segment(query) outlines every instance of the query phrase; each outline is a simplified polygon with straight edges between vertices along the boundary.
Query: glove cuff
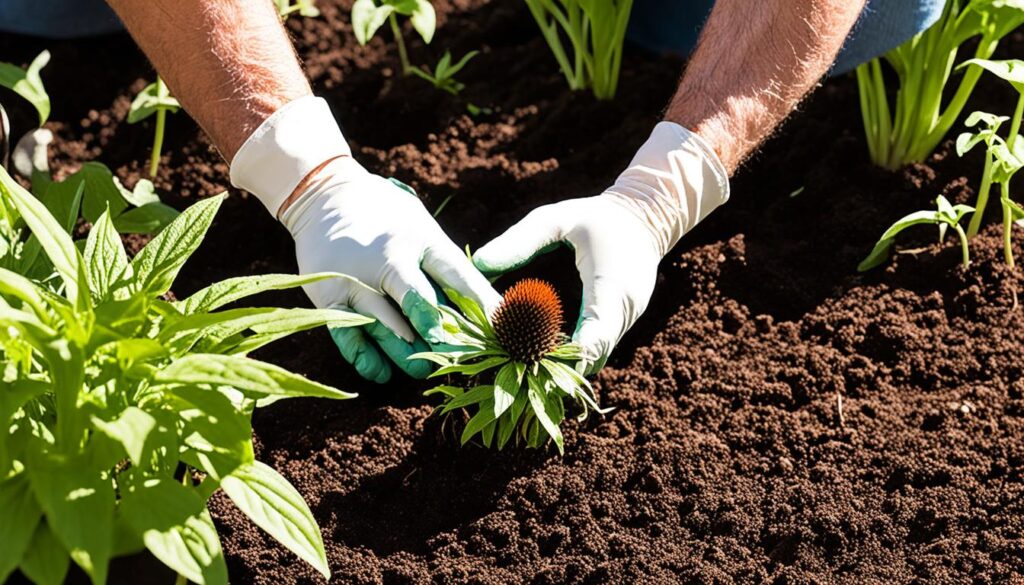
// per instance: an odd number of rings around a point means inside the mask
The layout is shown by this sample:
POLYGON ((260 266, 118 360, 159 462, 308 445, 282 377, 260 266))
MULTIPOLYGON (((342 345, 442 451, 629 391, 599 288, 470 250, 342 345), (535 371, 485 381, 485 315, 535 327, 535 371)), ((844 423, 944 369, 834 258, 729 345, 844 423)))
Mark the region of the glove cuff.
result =
POLYGON ((730 191, 727 171, 713 149, 695 133, 675 123, 664 121, 656 125, 647 141, 641 146, 626 170, 622 172, 608 193, 640 217, 650 228, 659 252, 663 256, 688 232, 715 209, 728 200, 730 191))
POLYGON ((281 205, 308 174, 329 159, 352 154, 325 100, 314 96, 305 96, 294 100, 280 108, 257 128, 237 152, 230 166, 231 185, 252 193, 263 203, 273 216, 277 217, 281 205))

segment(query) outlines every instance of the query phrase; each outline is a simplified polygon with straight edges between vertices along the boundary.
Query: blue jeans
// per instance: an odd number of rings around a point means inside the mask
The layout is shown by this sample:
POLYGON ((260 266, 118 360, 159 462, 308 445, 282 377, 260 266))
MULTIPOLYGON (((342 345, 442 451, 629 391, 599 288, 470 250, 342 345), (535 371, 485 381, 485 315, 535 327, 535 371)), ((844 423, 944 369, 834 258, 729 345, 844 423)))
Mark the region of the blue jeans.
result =
MULTIPOLYGON (((941 14, 945 0, 868 0, 867 5, 833 66, 833 73, 842 73, 897 46, 935 22, 941 14)), ((73 38, 107 33, 119 30, 122 24, 102 0, 0 0, 0 30, 51 38, 73 38)), ((671 52, 686 56, 692 49, 715 0, 635 0, 629 28, 629 38, 633 43, 657 52, 671 52)))

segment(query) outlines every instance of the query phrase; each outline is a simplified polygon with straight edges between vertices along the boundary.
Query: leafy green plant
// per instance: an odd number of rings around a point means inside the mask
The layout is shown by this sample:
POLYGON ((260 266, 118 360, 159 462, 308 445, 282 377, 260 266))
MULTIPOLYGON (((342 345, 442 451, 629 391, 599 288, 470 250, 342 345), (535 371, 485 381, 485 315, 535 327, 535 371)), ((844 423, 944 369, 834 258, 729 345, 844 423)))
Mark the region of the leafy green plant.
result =
POLYGON ((966 267, 970 262, 968 238, 960 223, 963 216, 975 209, 964 204, 952 205, 940 194, 935 201, 937 207, 935 211, 924 210, 909 214, 892 224, 882 235, 871 252, 858 266, 858 270, 863 272, 881 265, 889 258, 896 236, 904 230, 915 225, 926 224, 939 225, 939 240, 943 241, 947 227, 952 227, 956 232, 960 240, 962 255, 962 265, 966 267))
POLYGON ((591 88, 597 99, 613 99, 617 90, 625 34, 632 6, 632 0, 525 0, 571 89, 576 90, 591 88), (567 52, 563 37, 567 40, 571 52, 567 52))
POLYGON ((992 183, 1000 185, 1000 198, 1003 214, 1004 238, 1004 257, 1010 266, 1015 265, 1012 250, 1012 229, 1014 220, 1024 218, 1024 209, 1010 198, 1010 183, 1013 177, 1024 165, 1024 143, 1019 134, 1024 113, 1024 61, 1018 60, 995 61, 980 59, 972 59, 963 65, 978 67, 1008 81, 1017 91, 1019 96, 1012 118, 1006 118, 975 111, 968 120, 968 125, 973 126, 970 122, 983 120, 987 122, 987 128, 976 134, 963 133, 957 140, 957 151, 961 156, 977 144, 984 142, 987 148, 977 211, 972 219, 970 235, 976 234, 992 183), (997 133, 1000 124, 1008 119, 1010 123, 1008 138, 1004 141, 997 133))
POLYGON ((450 51, 446 51, 435 67, 433 72, 425 65, 420 68, 412 68, 409 72, 432 84, 436 89, 448 92, 453 95, 457 95, 464 89, 465 85, 454 78, 465 66, 468 62, 480 52, 475 50, 466 54, 456 63, 452 65, 452 56, 450 51))
POLYGON ((161 78, 157 77, 155 82, 145 87, 135 98, 131 104, 127 120, 128 124, 134 124, 155 115, 155 123, 154 138, 150 160, 149 169, 149 177, 155 177, 158 171, 165 131, 167 112, 175 113, 181 108, 180 103, 172 96, 161 78))
POLYGON ((895 100, 890 107, 880 58, 858 66, 856 71, 863 119, 870 156, 874 164, 891 169, 926 159, 944 138, 960 115, 981 74, 981 67, 968 67, 952 96, 944 103, 944 90, 950 78, 959 48, 972 38, 979 38, 973 57, 983 59, 990 57, 1003 37, 1024 23, 1024 3, 1019 0, 948 0, 940 20, 927 30, 886 54, 884 58, 891 66, 898 80, 895 100))
POLYGON ((436 28, 436 15, 433 7, 428 0, 356 0, 352 7, 351 16, 354 33, 358 42, 365 46, 383 24, 388 21, 398 49, 403 75, 408 75, 413 69, 409 61, 407 51, 397 18, 398 15, 408 16, 414 29, 418 32, 425 43, 430 44, 436 28))
POLYGON ((12 64, 0 62, 0 86, 10 89, 31 103, 37 111, 39 118, 39 125, 42 126, 47 121, 51 108, 49 97, 44 87, 39 73, 50 61, 50 52, 43 50, 31 63, 27 69, 23 69, 12 64))
POLYGON ((255 523, 327 577, 329 570, 319 529, 299 493, 282 476, 253 457, 251 419, 253 410, 276 400, 303 396, 342 399, 354 396, 245 355, 290 333, 327 324, 334 327, 366 324, 367 318, 339 310, 251 308, 219 309, 239 299, 266 290, 287 288, 342 275, 270 275, 229 279, 210 286, 179 302, 164 299, 181 267, 199 245, 223 198, 214 196, 190 207, 129 261, 108 210, 101 213, 80 251, 47 207, 0 170, 0 205, 9 223, 25 225, 39 243, 57 276, 44 283, 0 267, 0 430, 0 582, 17 569, 41 585, 62 584, 72 560, 97 584, 105 582, 110 558, 147 550, 185 579, 200 584, 227 583, 225 560, 205 501, 219 488, 255 523))
POLYGON ((451 336, 451 347, 443 350, 414 354, 410 359, 427 359, 441 366, 431 377, 462 376, 468 379, 464 385, 441 385, 427 391, 425 395, 440 395, 445 398, 439 412, 446 414, 460 408, 477 407, 460 436, 463 445, 479 433, 485 446, 502 449, 513 437, 533 448, 541 447, 550 437, 562 454, 564 446, 560 425, 565 417, 564 399, 568 398, 582 406, 581 420, 586 419, 589 407, 602 413, 589 382, 571 366, 582 358, 579 346, 568 342, 561 330, 562 310, 560 301, 550 285, 542 281, 526 279, 511 287, 505 294, 501 304, 490 321, 478 304, 454 291, 444 291, 461 312, 446 306, 440 307, 445 318, 445 329, 451 336), (495 372, 493 379, 476 385, 484 375, 495 372))
POLYGON ((318 17, 320 13, 315 4, 315 0, 274 0, 278 12, 282 19, 285 19, 292 14, 297 13, 301 16, 306 17, 318 17))

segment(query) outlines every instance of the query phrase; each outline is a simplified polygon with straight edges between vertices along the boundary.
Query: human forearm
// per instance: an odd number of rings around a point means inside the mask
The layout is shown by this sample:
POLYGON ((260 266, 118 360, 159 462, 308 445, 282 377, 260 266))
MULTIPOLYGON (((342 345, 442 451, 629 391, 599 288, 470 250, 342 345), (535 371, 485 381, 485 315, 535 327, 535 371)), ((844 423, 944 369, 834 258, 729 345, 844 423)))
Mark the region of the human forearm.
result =
POLYGON ((225 158, 230 161, 248 136, 267 118, 287 102, 312 93, 271 1, 219 0, 108 0, 176 97, 190 114, 211 137, 225 158))
POLYGON ((745 0, 718 0, 676 92, 666 112, 665 119, 693 130, 710 144, 731 173, 773 130, 797 105, 827 71, 864 6, 864 0, 768 0, 760 2, 745 0))

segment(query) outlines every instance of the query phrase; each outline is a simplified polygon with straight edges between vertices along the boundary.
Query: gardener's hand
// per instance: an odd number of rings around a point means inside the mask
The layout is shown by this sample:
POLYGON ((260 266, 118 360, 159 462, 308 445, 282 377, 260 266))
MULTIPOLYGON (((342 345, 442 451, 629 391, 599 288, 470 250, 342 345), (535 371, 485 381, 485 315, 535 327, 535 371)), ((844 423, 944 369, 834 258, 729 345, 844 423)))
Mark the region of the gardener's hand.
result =
POLYGON ((412 353, 429 350, 424 340, 434 344, 444 341, 436 293, 428 276, 442 287, 454 289, 492 311, 501 298, 407 188, 369 172, 352 159, 325 104, 313 97, 314 102, 293 102, 274 115, 245 143, 231 165, 234 184, 255 192, 270 209, 282 208, 280 217, 295 239, 299 268, 302 273, 330 271, 351 275, 369 287, 354 286, 341 278, 321 281, 303 287, 317 307, 349 308, 378 320, 362 328, 340 328, 330 331, 343 356, 366 378, 381 383, 388 380, 393 372, 385 356, 413 377, 425 377, 432 368, 423 360, 407 360, 412 353), (300 176, 293 183, 266 190, 254 185, 271 186, 276 179, 264 169, 282 160, 292 161, 283 172, 300 176), (270 140, 278 156, 263 157, 251 145, 270 140), (318 147, 315 154, 305 154, 310 146, 318 147))
POLYGON ((619 340, 645 310, 653 291, 659 262, 681 237, 729 197, 728 175, 713 150, 696 135, 673 123, 661 122, 611 188, 598 196, 565 201, 541 207, 476 252, 473 263, 485 273, 500 273, 515 269, 564 242, 575 250, 576 262, 583 285, 583 307, 572 339, 582 346, 585 358, 580 368, 589 374, 600 369, 619 340))

